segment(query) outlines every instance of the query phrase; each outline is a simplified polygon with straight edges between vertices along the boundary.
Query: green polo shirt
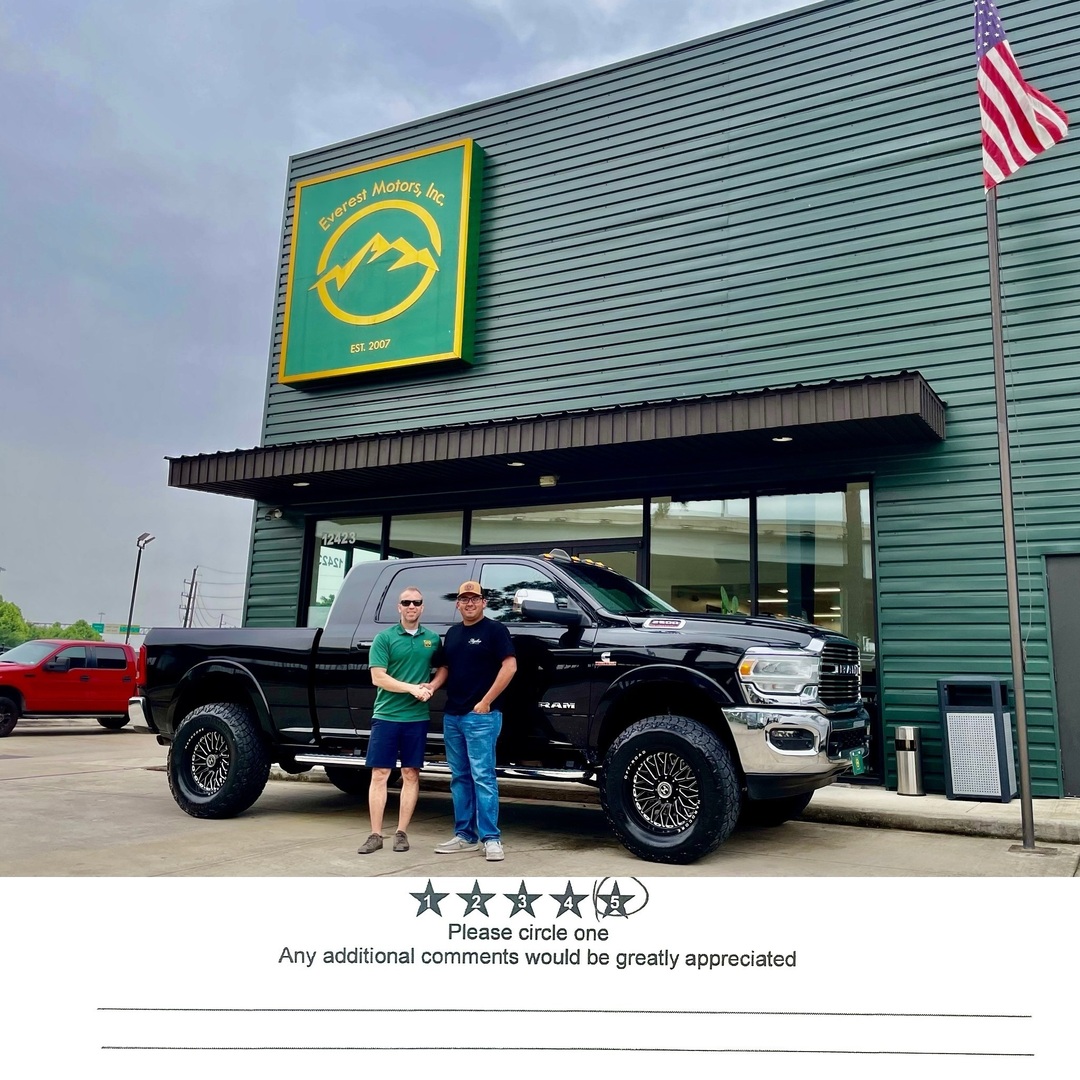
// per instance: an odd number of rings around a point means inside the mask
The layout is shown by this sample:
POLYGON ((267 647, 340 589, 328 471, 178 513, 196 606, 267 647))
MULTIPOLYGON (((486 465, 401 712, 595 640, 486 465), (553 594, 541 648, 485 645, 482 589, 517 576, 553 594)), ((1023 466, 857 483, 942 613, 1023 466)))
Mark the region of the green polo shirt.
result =
MULTIPOLYGON (((415 634, 408 633, 399 623, 378 633, 371 644, 369 666, 385 668, 391 677, 406 683, 419 684, 429 680, 440 645, 439 634, 420 626, 415 634)), ((373 718, 382 720, 402 722, 425 721, 429 719, 429 706, 409 693, 393 692, 380 687, 376 695, 373 718)))

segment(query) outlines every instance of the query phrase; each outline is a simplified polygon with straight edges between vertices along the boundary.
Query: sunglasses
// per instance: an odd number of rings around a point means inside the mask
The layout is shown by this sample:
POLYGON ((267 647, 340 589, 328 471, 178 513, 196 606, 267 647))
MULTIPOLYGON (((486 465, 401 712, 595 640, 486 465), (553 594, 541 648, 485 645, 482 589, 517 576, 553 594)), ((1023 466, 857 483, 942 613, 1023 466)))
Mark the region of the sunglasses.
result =
POLYGON ((410 599, 406 600, 400 600, 399 605, 403 607, 419 607, 423 606, 423 600, 413 600, 410 599))
POLYGON ((471 595, 461 596, 457 598, 457 603, 475 603, 483 601, 483 597, 471 595))

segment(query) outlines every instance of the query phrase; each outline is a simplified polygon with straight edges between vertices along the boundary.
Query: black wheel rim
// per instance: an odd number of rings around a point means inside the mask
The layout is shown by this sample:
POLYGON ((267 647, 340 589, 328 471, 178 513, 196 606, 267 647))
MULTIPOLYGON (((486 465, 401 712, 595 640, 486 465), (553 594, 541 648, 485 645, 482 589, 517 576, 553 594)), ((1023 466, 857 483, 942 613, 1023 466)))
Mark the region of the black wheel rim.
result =
POLYGON ((223 786, 228 776, 231 759, 228 741, 222 733, 212 729, 206 729, 199 733, 190 744, 189 753, 189 771, 193 786, 203 794, 208 795, 216 794, 223 786))
POLYGON ((697 774, 690 764, 679 754, 669 750, 651 750, 639 753, 631 762, 625 774, 630 801, 641 822, 654 832, 672 834, 684 831, 694 823, 700 811, 701 799, 697 774))

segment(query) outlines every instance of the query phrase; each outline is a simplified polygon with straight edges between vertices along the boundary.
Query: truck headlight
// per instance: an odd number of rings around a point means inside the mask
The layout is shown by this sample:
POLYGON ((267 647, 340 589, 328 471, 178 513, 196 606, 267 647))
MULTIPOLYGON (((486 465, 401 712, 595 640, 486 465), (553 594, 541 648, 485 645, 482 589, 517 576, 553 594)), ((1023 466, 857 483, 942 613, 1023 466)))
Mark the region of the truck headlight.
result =
POLYGON ((821 666, 820 656, 802 652, 770 650, 756 647, 747 650, 738 666, 738 677, 749 700, 755 703, 794 703, 809 704, 817 701, 821 666))

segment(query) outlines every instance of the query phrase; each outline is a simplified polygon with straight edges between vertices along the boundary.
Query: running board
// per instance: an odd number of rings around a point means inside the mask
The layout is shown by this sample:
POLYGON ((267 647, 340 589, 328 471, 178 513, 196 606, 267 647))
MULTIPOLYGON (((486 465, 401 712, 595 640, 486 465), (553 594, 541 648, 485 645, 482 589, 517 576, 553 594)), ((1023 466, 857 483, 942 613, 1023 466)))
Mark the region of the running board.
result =
MULTIPOLYGON (((593 770, 510 766, 496 768, 496 776, 509 780, 535 780, 577 782, 589 782, 594 778, 593 770)), ((352 756, 310 753, 312 754, 297 754, 294 759, 297 763, 335 767, 358 768, 366 768, 364 757, 352 756)), ((426 762, 423 767, 423 772, 428 775, 451 776, 450 767, 444 762, 426 762)))

